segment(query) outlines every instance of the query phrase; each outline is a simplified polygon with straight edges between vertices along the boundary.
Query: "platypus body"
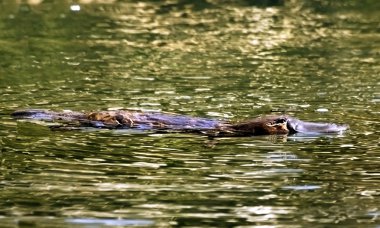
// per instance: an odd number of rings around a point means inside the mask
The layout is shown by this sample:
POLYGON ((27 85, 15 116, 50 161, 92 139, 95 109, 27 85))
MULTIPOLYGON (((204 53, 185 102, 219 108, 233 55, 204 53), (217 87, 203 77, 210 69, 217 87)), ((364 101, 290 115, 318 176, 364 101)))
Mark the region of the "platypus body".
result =
POLYGON ((349 128, 345 125, 339 125, 331 123, 323 123, 307 122, 285 115, 259 117, 254 119, 236 123, 220 120, 157 112, 145 112, 125 110, 107 111, 103 111, 86 113, 69 111, 58 112, 47 110, 23 110, 12 113, 12 117, 19 119, 28 119, 61 123, 57 128, 68 129, 87 127, 114 129, 130 129, 147 130, 165 132, 193 132, 216 136, 244 136, 267 135, 288 135, 297 133, 314 134, 318 134, 341 133, 349 128))

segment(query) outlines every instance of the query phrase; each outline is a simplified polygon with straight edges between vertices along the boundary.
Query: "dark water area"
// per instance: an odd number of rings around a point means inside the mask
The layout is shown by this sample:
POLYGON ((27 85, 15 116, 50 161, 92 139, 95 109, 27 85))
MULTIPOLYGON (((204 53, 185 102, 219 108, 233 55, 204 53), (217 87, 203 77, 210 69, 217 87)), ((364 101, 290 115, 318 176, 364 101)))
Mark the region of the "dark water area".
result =
POLYGON ((378 1, 312 1, 292 0, 230 1, 226 0, 178 1, 53 1, 31 0, 26 1, 2 0, 0 6, 0 227, 123 227, 134 226, 159 227, 380 227, 380 120, 380 5, 378 1), (292 136, 273 136, 211 139, 197 134, 163 134, 135 131, 98 130, 70 131, 50 131, 46 123, 15 121, 9 116, 12 111, 28 108, 83 111, 127 108, 171 112, 188 115, 236 121, 255 117, 262 114, 285 113, 304 120, 350 124, 350 131, 341 135, 312 137, 292 136))

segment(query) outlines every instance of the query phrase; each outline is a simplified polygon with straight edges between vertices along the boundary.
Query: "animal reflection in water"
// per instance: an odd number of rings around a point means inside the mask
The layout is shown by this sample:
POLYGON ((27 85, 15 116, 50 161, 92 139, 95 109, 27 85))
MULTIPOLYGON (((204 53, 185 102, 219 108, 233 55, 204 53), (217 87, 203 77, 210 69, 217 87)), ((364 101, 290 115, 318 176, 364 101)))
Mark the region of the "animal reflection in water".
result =
POLYGON ((126 110, 104 111, 86 113, 70 111, 57 112, 48 110, 36 110, 32 109, 28 110, 15 111, 11 116, 17 119, 25 119, 59 123, 51 128, 65 130, 82 129, 86 127, 113 129, 129 129, 167 133, 171 133, 175 132, 182 133, 197 133, 215 137, 235 137, 266 135, 290 135, 298 133, 305 134, 338 134, 348 129, 348 125, 339 125, 332 123, 319 123, 302 121, 286 115, 270 115, 235 123, 227 121, 173 114, 158 112, 146 112, 126 110))

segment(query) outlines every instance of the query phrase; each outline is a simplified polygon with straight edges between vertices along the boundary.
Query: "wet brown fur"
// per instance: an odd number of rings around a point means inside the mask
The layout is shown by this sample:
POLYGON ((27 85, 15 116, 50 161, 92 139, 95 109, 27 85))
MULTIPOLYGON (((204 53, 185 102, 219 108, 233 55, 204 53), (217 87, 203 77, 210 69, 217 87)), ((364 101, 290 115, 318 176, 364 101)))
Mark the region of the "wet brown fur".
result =
POLYGON ((289 131, 287 127, 287 123, 284 117, 280 116, 270 116, 266 117, 261 117, 241 123, 233 124, 229 127, 232 131, 239 132, 240 134, 249 135, 284 135, 289 133, 289 131), (282 122, 278 122, 279 119, 284 119, 284 121, 282 122))
MULTIPOLYGON (((286 122, 285 120, 283 123, 276 123, 276 120, 281 119, 283 116, 268 116, 266 117, 260 117, 246 122, 234 124, 228 123, 221 124, 218 129, 215 129, 218 135, 268 135, 284 135, 289 133, 286 122)), ((103 112, 92 112, 87 115, 88 120, 93 121, 100 121, 105 125, 110 127, 125 126, 133 127, 134 124, 139 122, 138 120, 134 120, 134 116, 130 112, 122 111, 105 111, 103 112)), ((150 123, 153 127, 164 128, 166 124, 159 122, 154 122, 150 123)))
POLYGON ((126 125, 130 127, 132 127, 134 123, 134 122, 131 115, 128 115, 128 112, 122 112, 124 113, 118 112, 92 112, 87 115, 87 119, 91 121, 99 121, 108 126, 114 126, 114 127, 126 125))

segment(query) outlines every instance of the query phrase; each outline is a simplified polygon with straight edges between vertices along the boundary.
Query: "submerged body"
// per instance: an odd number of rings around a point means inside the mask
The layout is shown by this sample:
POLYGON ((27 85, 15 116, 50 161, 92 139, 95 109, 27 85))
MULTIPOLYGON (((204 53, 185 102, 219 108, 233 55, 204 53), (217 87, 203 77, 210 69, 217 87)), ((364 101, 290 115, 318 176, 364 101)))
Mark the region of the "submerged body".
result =
POLYGON ((274 116, 267 116, 237 123, 219 120, 156 112, 143 112, 126 110, 108 111, 104 111, 85 113, 68 111, 62 112, 57 112, 46 110, 23 110, 12 113, 13 117, 19 119, 29 119, 55 122, 62 123, 58 127, 64 129, 68 129, 84 127, 89 127, 115 129, 134 129, 173 132, 196 132, 216 136, 243 136, 266 135, 285 135, 299 133, 340 133, 348 129, 348 126, 329 123, 319 123, 302 121, 295 118, 284 115, 274 116))

